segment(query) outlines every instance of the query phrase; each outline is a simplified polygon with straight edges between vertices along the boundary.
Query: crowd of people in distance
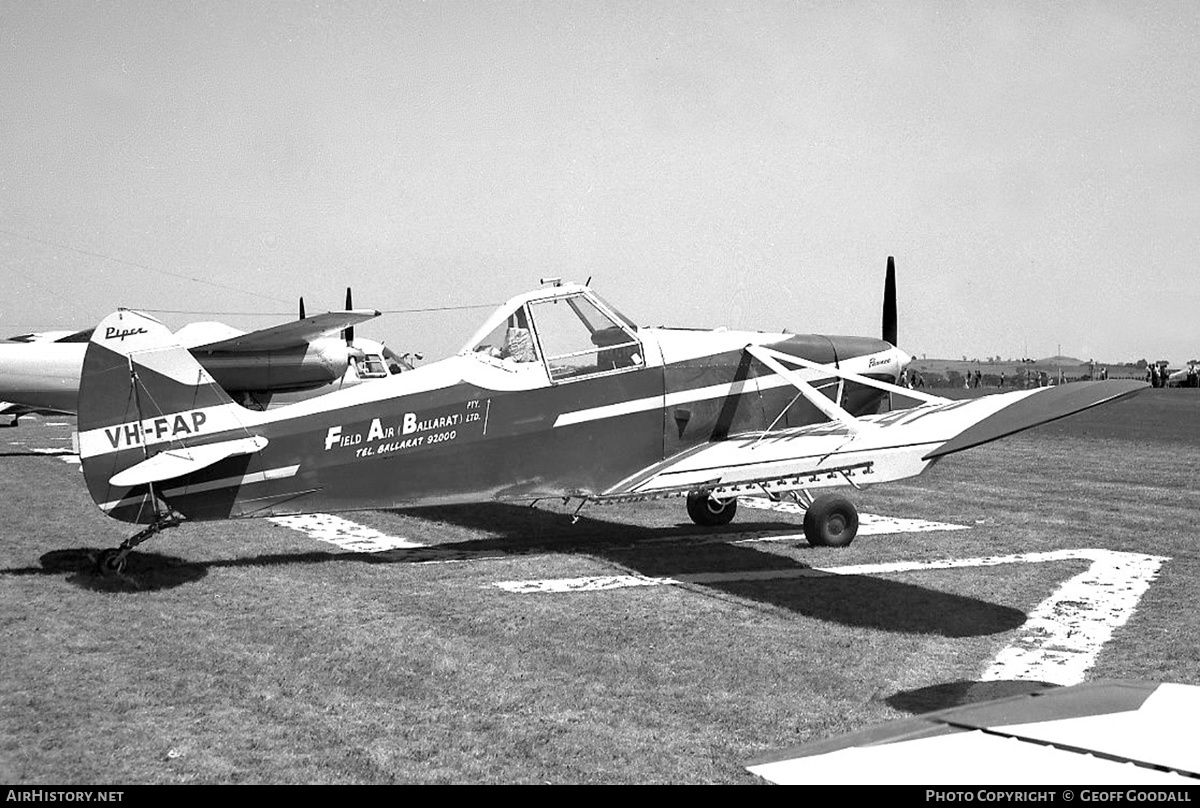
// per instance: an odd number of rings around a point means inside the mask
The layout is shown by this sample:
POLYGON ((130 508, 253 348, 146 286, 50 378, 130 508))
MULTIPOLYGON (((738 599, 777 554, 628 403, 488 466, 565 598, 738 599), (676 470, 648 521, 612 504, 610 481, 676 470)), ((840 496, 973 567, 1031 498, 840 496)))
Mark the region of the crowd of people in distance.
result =
MULTIPOLYGON (((963 373, 961 386, 965 389, 990 387, 1022 389, 1030 389, 1049 386, 1053 383, 1065 384, 1068 380, 1064 370, 1060 369, 1054 378, 1047 370, 1021 369, 1010 378, 1002 371, 997 375, 985 376, 979 368, 963 373)), ((915 369, 911 369, 901 377, 901 384, 908 389, 926 388, 927 384, 926 377, 915 369)), ((948 379, 937 374, 927 385, 938 387, 949 385, 956 387, 959 374, 953 372, 948 379)), ((1108 375, 1107 368, 1102 368, 1095 378, 1107 379, 1108 375)))
MULTIPOLYGON (((901 384, 907 388, 943 387, 1019 389, 1030 389, 1065 384, 1069 381, 1106 380, 1110 377, 1108 367, 1097 367, 1094 362, 1090 368, 1084 368, 1081 375, 1068 377, 1064 369, 1058 367, 1056 375, 1042 369, 1023 368, 1008 377, 1004 371, 985 375, 981 369, 973 369, 960 373, 951 369, 946 375, 934 372, 927 380, 926 375, 912 368, 901 376, 901 384)), ((1193 362, 1188 365, 1185 374, 1171 374, 1165 364, 1159 363, 1147 365, 1144 379, 1155 388, 1173 386, 1191 388, 1200 388, 1200 364, 1193 362)), ((1119 378, 1138 378, 1128 372, 1119 378)))

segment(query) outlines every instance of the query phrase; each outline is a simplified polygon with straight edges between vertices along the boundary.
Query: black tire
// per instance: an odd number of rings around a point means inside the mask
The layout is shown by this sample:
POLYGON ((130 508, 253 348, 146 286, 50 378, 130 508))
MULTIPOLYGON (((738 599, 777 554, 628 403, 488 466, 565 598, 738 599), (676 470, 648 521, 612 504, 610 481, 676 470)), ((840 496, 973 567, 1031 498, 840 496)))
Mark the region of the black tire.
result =
POLYGON ((817 497, 804 514, 804 529, 806 538, 809 544, 815 547, 847 547, 856 536, 859 524, 858 512, 852 502, 844 496, 836 494, 827 494, 817 497))
POLYGON ((737 497, 721 500, 713 498, 706 492, 690 492, 687 497, 687 511, 690 518, 698 525, 709 527, 726 525, 733 519, 737 509, 737 497))
POLYGON ((97 567, 100 574, 106 576, 123 574, 126 568, 127 561, 127 557, 121 554, 120 551, 114 548, 110 548, 101 552, 97 560, 97 567))

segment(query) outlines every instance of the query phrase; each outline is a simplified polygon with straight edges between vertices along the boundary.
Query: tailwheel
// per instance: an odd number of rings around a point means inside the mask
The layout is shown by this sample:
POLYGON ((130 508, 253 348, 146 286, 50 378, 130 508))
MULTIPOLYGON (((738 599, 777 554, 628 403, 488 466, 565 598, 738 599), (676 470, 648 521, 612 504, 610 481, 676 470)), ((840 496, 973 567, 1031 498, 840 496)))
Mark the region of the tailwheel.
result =
POLYGON ((103 550, 97 557, 97 572, 102 575, 122 575, 126 569, 128 556, 134 548, 147 540, 160 531, 179 525, 184 519, 180 516, 172 514, 155 522, 122 543, 119 547, 103 550))
POLYGON ((703 526, 719 526, 728 524, 733 518, 737 509, 737 498, 721 499, 713 498, 707 491, 701 492, 689 492, 686 505, 688 514, 694 523, 703 526))
POLYGON ((101 552, 97 558, 97 568, 100 573, 104 575, 119 575, 124 572, 127 564, 127 557, 128 553, 117 548, 110 548, 101 552))
POLYGON ((813 546, 836 547, 846 547, 852 542, 856 535, 859 523, 858 513, 852 502, 844 496, 836 494, 826 494, 816 498, 807 508, 804 518, 804 530, 807 541, 813 546))

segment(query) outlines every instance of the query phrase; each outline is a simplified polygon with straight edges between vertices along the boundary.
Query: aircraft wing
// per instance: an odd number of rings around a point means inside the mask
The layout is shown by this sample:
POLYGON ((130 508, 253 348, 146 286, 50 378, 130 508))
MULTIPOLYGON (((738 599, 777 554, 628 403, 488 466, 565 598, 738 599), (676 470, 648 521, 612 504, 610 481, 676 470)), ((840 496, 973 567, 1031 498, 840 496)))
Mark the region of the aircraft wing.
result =
POLYGON ((1200 746, 1193 742, 1195 725, 1200 719, 1200 686, 1136 681, 1102 681, 1048 689, 941 710, 787 750, 767 754, 745 766, 750 772, 778 784, 922 784, 1121 785, 1154 784, 1190 788, 1200 779, 1200 746))
POLYGON ((828 422, 798 427, 740 434, 687 450, 647 469, 602 494, 601 499, 647 496, 690 490, 708 490, 716 496, 737 494, 743 487, 785 490, 839 485, 879 483, 917 475, 942 456, 977 446, 1139 392, 1148 386, 1140 381, 1114 380, 1099 382, 1081 382, 1062 386, 989 395, 967 400, 933 400, 913 408, 855 418, 832 405, 828 422))
POLYGON ((243 352, 280 350, 302 346, 315 339, 329 335, 381 315, 378 310, 355 309, 320 314, 256 331, 205 344, 188 346, 192 351, 213 352, 243 352))
POLYGON ((43 407, 31 406, 15 402, 0 401, 0 415, 13 415, 18 417, 29 414, 50 415, 74 415, 74 411, 43 407))

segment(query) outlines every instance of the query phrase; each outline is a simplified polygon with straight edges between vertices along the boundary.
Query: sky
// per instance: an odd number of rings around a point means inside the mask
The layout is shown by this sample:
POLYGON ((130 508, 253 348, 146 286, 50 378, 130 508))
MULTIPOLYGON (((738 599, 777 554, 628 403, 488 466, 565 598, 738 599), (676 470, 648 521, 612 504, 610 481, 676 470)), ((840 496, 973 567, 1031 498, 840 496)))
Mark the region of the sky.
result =
POLYGON ((355 305, 386 312, 357 332, 433 360, 457 351, 495 306, 551 277, 586 282, 638 324, 878 335, 887 256, 897 259, 900 347, 933 358, 1041 358, 1059 354, 1105 362, 1200 359, 1200 4, 1193 2, 812 2, 393 0, 378 2, 0 0, 0 335, 93 325, 116 307, 142 308, 175 329, 193 320, 217 320, 248 330, 294 318, 300 296, 309 312, 340 308, 352 287, 355 305))

